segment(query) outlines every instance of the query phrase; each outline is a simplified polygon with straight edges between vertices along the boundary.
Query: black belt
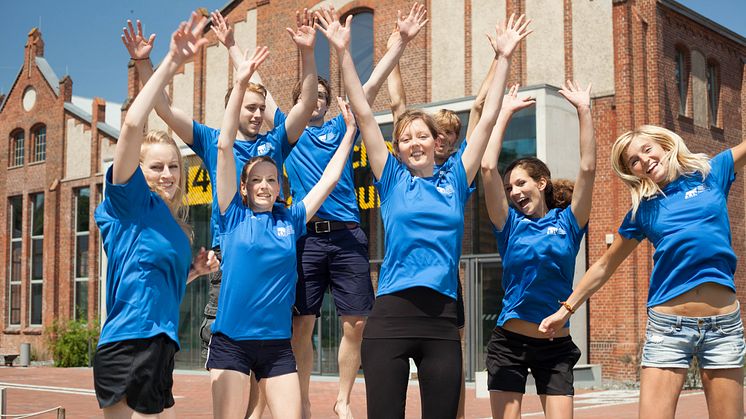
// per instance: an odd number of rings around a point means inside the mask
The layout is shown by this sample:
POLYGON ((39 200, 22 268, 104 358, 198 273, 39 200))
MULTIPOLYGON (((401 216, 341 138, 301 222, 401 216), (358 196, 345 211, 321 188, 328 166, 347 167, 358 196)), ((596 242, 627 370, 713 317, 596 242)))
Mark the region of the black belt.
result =
POLYGON ((308 232, 319 233, 329 233, 329 232, 355 228, 359 225, 356 223, 349 223, 338 221, 331 221, 323 220, 321 221, 309 222, 306 226, 308 232))

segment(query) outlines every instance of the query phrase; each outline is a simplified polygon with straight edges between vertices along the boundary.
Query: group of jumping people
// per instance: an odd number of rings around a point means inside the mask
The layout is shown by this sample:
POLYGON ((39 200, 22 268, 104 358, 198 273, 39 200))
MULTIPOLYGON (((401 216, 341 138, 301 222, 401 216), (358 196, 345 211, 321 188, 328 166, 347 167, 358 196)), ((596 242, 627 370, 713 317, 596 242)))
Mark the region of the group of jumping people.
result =
POLYGON ((259 418, 267 407, 274 418, 310 418, 309 383, 313 361, 312 332, 326 290, 331 290, 344 332, 339 351, 340 386, 333 412, 341 418, 351 418, 350 394, 358 369, 363 366, 368 418, 404 418, 410 359, 417 365, 423 418, 465 417, 462 350, 464 311, 459 272, 465 206, 481 170, 487 209, 503 264, 503 307, 488 345, 487 360, 492 415, 497 418, 519 418, 529 370, 533 376, 547 418, 573 417, 573 368, 581 354, 569 335, 569 317, 602 286, 645 237, 656 247, 648 299, 648 324, 642 358, 640 417, 672 418, 692 358, 697 357, 711 418, 742 418, 744 337, 734 280, 736 258, 732 248, 726 200, 737 170, 746 163, 744 142, 711 158, 688 150, 680 136, 664 128, 646 125, 621 135, 611 148, 612 168, 631 191, 632 206, 606 253, 589 268, 573 292, 574 263, 590 218, 596 163, 590 84, 584 88, 569 79, 559 91, 578 112, 580 164, 576 181, 552 180, 547 164, 536 158, 520 158, 498 172, 498 161, 507 127, 514 113, 536 104, 534 99, 520 95, 516 84, 505 91, 514 50, 531 31, 529 18, 512 16, 487 37, 495 56, 472 107, 464 140, 459 143, 461 123, 455 112, 408 109, 398 62, 406 47, 427 23, 425 6, 415 3, 408 14, 399 13, 385 53, 364 85, 360 82, 350 49, 352 15, 342 21, 333 7, 296 12, 296 28, 286 28, 300 55, 301 77, 292 94, 292 108, 283 114, 261 81, 258 71, 270 53, 265 46, 243 52, 236 44, 231 27, 217 11, 208 19, 195 13, 172 34, 168 53, 154 72, 150 56, 156 35, 145 37, 139 21, 124 28, 122 39, 143 85, 126 113, 111 167, 106 171, 104 200, 94 213, 108 259, 106 297, 107 314, 94 360, 94 383, 99 404, 107 418, 158 416, 176 417, 172 387, 180 304, 188 281, 210 274, 211 290, 201 334, 205 341, 206 368, 210 371, 214 417, 222 418, 259 418), (198 123, 174 105, 164 90, 180 67, 204 47, 207 24, 228 51, 235 69, 220 130, 198 123), (164 132, 143 130, 152 110, 201 158, 212 182, 212 247, 194 254, 184 195, 184 166, 178 144, 164 132), (362 138, 378 192, 385 233, 385 254, 374 297, 367 248, 354 191, 351 158, 357 136, 362 138), (347 101, 337 96, 340 115, 324 120, 333 102, 329 82, 317 76, 313 49, 320 31, 337 57, 347 101), (370 106, 386 80, 395 121, 390 153, 370 106), (282 190, 284 168, 290 185, 292 205, 286 206, 282 190))

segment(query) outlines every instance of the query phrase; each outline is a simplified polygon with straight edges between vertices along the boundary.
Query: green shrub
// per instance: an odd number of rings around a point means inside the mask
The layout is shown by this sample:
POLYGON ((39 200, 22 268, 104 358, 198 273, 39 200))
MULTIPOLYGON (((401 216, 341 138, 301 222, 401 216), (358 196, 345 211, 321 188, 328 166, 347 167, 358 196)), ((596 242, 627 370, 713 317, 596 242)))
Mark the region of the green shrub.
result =
POLYGON ((99 328, 98 321, 90 325, 83 321, 69 320, 65 322, 60 322, 56 321, 48 328, 46 333, 49 346, 54 360, 55 366, 60 367, 73 367, 90 366, 92 362, 92 358, 96 348, 99 336, 99 328))

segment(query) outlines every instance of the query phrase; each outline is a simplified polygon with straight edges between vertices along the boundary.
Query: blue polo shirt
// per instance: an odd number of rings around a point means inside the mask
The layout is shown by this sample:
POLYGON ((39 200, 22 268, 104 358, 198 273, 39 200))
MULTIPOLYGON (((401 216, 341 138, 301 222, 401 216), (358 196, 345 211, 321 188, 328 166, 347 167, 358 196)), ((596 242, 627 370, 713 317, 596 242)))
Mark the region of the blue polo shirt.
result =
MULTIPOLYGON (((285 162, 285 169, 290 185, 293 202, 300 202, 320 180, 324 170, 333 156, 342 141, 346 132, 346 125, 343 116, 339 114, 319 127, 307 126, 299 138, 292 151, 285 162)), ((335 221, 360 223, 360 216, 355 191, 353 176, 352 157, 353 150, 351 149, 343 171, 336 186, 315 214, 321 219, 335 221)), ((284 125, 287 116, 277 108, 274 118, 274 126, 284 125)))
POLYGON ((680 176, 662 189, 663 194, 658 194, 648 199, 643 199, 633 221, 631 211, 626 215, 618 233, 623 237, 640 241, 646 238, 653 244, 655 251, 653 257, 654 263, 648 294, 648 307, 655 307, 704 283, 710 282, 723 285, 735 291, 734 276, 736 268, 736 257, 731 245, 730 223, 727 208, 727 199, 730 187, 735 179, 733 155, 729 149, 710 159, 711 172, 704 180, 699 172, 680 176))
POLYGON ((220 219, 220 243, 222 255, 221 269, 223 274, 216 319, 212 327, 213 333, 220 332, 234 340, 258 340, 287 339, 291 338, 292 308, 295 300, 296 270, 296 240, 305 233, 306 211, 302 201, 288 208, 276 203, 271 212, 256 213, 242 203, 238 192, 220 219))
POLYGON ((538 324, 545 318, 557 310, 558 301, 565 301, 572 291, 576 257, 586 228, 580 228, 569 206, 564 209, 556 208, 549 210, 545 216, 540 218, 530 218, 512 207, 509 208, 507 219, 501 231, 492 226, 502 260, 503 270, 502 283, 504 291, 503 307, 496 325, 501 326, 510 319, 519 319, 538 324))
POLYGON ((380 270, 377 295, 381 296, 414 287, 424 286, 455 299, 458 280, 458 266, 462 247, 464 208, 468 195, 468 187, 465 170, 460 160, 456 160, 450 170, 442 171, 436 176, 425 178, 413 176, 405 165, 389 154, 380 178, 375 184, 379 192, 381 203, 381 213, 385 230, 385 251, 384 260, 380 270))
MULTIPOLYGON (((251 157, 266 155, 270 156, 278 166, 278 174, 282 174, 282 167, 285 159, 291 151, 291 146, 288 141, 285 124, 275 124, 274 129, 264 134, 258 134, 254 141, 235 140, 233 148, 235 161, 236 161, 237 181, 240 185, 240 176, 244 165, 251 157)), ((217 189, 215 185, 217 166, 217 146, 220 130, 214 129, 193 121, 193 143, 189 146, 202 160, 210 178, 212 194, 211 232, 213 248, 218 245, 217 229, 220 209, 217 200, 217 189)), ((284 198, 283 191, 280 189, 280 197, 284 198)))
POLYGON ((98 343, 99 347, 108 343, 132 339, 148 338, 164 333, 178 345, 179 306, 184 295, 191 259, 191 248, 189 239, 171 213, 170 209, 157 193, 151 191, 139 166, 126 184, 112 184, 112 170, 110 166, 105 177, 104 201, 97 207, 94 218, 101 233, 103 246, 107 256, 106 299, 107 317, 103 325, 98 343))

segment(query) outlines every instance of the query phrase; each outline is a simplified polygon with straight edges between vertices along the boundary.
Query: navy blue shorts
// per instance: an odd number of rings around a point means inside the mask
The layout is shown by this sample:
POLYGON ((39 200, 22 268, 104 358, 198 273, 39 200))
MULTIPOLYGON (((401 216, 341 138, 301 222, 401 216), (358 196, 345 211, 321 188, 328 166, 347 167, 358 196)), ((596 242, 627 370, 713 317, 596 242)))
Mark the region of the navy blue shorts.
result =
POLYGON ((297 241, 298 273, 298 280, 296 288, 295 315, 315 315, 319 317, 325 291, 330 288, 334 299, 338 315, 367 316, 373 307, 374 294, 370 276, 370 269, 367 238, 363 230, 358 226, 354 228, 321 233, 310 232, 297 241))
POLYGON ((258 380, 297 372, 296 364, 289 339, 267 340, 250 340, 236 341, 219 332, 213 334, 210 341, 206 365, 207 369, 220 369, 236 371, 248 375, 253 372, 258 380))

